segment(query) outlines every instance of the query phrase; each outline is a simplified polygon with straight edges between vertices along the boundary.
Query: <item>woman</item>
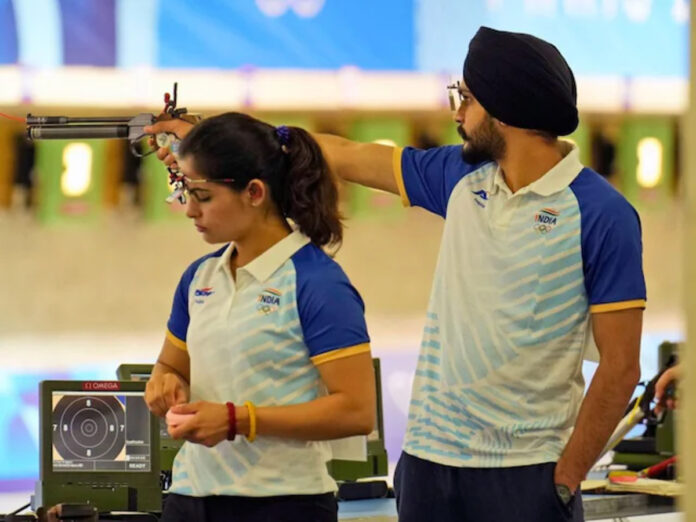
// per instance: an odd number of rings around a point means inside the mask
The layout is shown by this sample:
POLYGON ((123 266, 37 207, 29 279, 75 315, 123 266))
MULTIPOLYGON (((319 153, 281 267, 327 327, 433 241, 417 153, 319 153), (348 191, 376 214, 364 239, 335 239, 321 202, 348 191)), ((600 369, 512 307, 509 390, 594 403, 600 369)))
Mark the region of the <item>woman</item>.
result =
POLYGON ((171 436, 187 440, 174 461, 173 481, 162 520, 290 521, 336 521, 335 485, 324 464, 331 456, 327 440, 371 432, 375 416, 375 393, 373 372, 363 302, 339 266, 321 248, 340 245, 342 234, 336 186, 315 140, 301 128, 274 127, 243 114, 228 113, 205 120, 194 127, 179 145, 178 161, 188 196, 187 215, 208 243, 228 243, 219 250, 195 261, 184 273, 176 291, 164 344, 146 391, 146 403, 156 415, 186 415, 168 426, 171 436))

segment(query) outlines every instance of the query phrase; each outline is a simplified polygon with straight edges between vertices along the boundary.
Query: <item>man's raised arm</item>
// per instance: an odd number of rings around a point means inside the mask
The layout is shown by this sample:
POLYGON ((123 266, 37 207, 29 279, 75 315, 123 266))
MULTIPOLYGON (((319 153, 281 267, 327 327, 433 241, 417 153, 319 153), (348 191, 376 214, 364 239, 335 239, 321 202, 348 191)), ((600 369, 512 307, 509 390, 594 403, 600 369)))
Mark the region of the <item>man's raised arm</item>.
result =
POLYGON ((399 191, 394 176, 394 161, 400 161, 400 157, 394 155, 401 150, 388 146, 371 143, 361 143, 349 140, 335 135, 314 133, 313 135, 319 144, 331 170, 342 179, 369 187, 383 190, 398 195, 399 191))

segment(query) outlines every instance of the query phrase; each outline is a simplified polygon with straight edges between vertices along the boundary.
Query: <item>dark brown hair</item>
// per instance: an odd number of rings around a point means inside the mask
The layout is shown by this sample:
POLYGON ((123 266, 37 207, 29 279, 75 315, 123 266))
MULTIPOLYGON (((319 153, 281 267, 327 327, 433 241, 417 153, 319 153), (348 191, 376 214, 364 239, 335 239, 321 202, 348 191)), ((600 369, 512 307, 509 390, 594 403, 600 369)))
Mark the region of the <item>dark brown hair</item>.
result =
POLYGON ((252 179, 260 179, 270 188, 271 197, 280 215, 292 219, 303 233, 319 246, 339 246, 342 240, 343 230, 338 205, 338 192, 335 180, 329 169, 318 144, 308 132, 298 127, 288 127, 280 129, 242 113, 230 112, 206 119, 196 125, 179 145, 179 157, 190 156, 197 170, 208 180, 234 178, 234 182, 225 184, 238 192, 243 190, 252 179))

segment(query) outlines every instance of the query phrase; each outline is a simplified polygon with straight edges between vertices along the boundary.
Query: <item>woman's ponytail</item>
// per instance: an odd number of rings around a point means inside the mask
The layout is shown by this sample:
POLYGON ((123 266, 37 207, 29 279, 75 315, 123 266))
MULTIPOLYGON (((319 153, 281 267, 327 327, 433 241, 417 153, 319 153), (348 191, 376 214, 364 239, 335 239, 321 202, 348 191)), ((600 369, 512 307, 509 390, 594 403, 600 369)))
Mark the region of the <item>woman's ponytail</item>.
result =
POLYGON ((299 127, 278 127, 276 130, 282 149, 288 155, 288 169, 286 176, 282 205, 284 213, 297 224, 301 232, 310 238, 312 242, 320 246, 340 246, 343 235, 342 217, 338 209, 338 191, 335 179, 331 172, 318 144, 308 132, 299 127))

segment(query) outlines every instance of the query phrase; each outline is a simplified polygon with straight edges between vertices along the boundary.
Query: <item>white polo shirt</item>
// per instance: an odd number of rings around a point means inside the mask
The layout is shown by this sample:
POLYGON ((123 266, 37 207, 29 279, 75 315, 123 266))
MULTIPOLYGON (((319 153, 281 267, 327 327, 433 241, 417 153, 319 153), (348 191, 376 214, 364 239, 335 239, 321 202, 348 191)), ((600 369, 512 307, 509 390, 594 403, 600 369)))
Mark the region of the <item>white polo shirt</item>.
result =
POLYGON ((512 195, 496 163, 466 164, 461 157, 461 145, 426 150, 395 149, 395 174, 404 204, 420 206, 446 219, 413 388, 404 450, 414 456, 447 465, 466 467, 503 467, 557 461, 571 433, 585 388, 581 371, 583 350, 591 337, 589 314, 645 306, 646 293, 642 269, 642 251, 639 217, 629 203, 598 174, 580 164, 577 149, 570 149, 564 159, 538 180, 512 195))
MULTIPOLYGON (((236 270, 236 281, 232 278, 229 262, 234 246, 229 245, 194 262, 183 275, 176 291, 168 327, 168 338, 177 346, 189 352, 191 377, 191 401, 201 400, 241 404, 248 399, 258 406, 278 406, 308 402, 326 393, 316 366, 328 361, 370 351, 361 298, 337 263, 299 232, 295 231, 248 264, 236 270)), ((233 441, 224 441, 212 448, 186 442, 174 461, 171 492, 193 496, 223 495, 260 496, 325 493, 337 489, 327 470, 325 462, 332 457, 328 442, 300 441, 261 436, 251 443, 241 435, 233 441)))

